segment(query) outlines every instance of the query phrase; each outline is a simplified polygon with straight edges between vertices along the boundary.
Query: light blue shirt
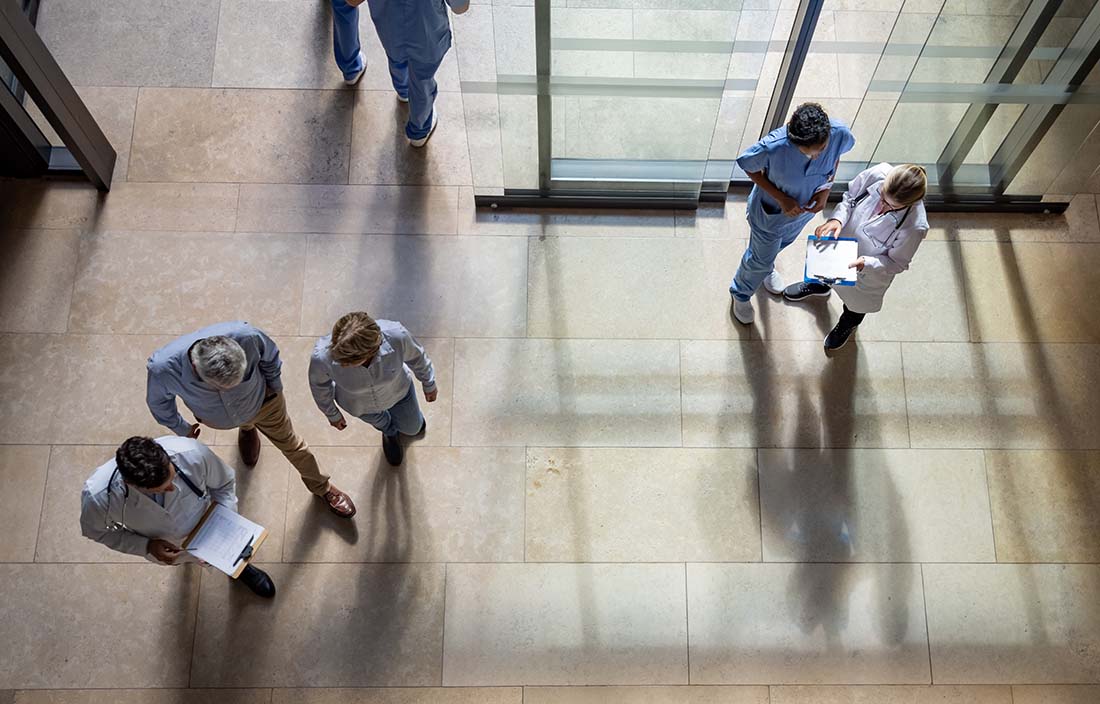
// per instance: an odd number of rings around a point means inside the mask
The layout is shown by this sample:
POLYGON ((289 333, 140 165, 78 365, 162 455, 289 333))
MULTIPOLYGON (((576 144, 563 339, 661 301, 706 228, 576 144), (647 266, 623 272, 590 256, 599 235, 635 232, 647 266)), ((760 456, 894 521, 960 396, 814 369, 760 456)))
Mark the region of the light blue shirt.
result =
POLYGON ((180 398, 199 421, 213 428, 232 429, 248 423, 257 415, 267 394, 282 391, 281 364, 278 347, 265 333, 243 321, 215 324, 176 339, 152 354, 147 363, 147 405, 157 422, 183 437, 190 432, 190 424, 177 412, 176 397, 180 398), (198 340, 217 335, 226 336, 240 344, 246 354, 247 366, 243 381, 237 386, 229 390, 218 389, 200 379, 190 361, 189 350, 198 340))
MULTIPOLYGON (((789 142, 785 125, 774 130, 744 151, 736 160, 738 164, 746 173, 765 172, 767 179, 779 189, 800 204, 807 205, 815 194, 834 179, 836 165, 841 156, 855 146, 855 138, 844 123, 830 119, 831 129, 827 144, 822 152, 813 159, 808 158, 793 143, 789 142)), ((770 195, 754 186, 758 197, 763 198, 762 205, 778 212, 779 206, 770 195)))
POLYGON ((320 338, 316 344, 310 360, 309 377, 311 392, 318 407, 331 422, 337 422, 343 418, 338 406, 356 417, 388 410, 404 398, 412 383, 412 373, 422 382, 425 394, 435 390, 436 384, 432 362, 421 345, 400 323, 384 320, 376 320, 384 336, 379 350, 367 366, 344 367, 333 360, 330 353, 331 335, 320 338))
POLYGON ((451 34, 447 5, 460 12, 469 5, 469 0, 368 0, 370 14, 379 38, 389 57, 397 61, 413 60, 428 63, 440 62, 451 45, 451 34))

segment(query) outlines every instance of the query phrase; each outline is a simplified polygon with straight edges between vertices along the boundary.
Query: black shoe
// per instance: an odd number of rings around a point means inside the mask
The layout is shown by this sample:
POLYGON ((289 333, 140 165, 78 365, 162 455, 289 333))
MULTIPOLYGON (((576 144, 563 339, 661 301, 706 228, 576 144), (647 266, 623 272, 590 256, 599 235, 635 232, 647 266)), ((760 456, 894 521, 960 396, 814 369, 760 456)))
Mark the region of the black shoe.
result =
POLYGON ((831 287, 826 284, 814 282, 797 282, 786 287, 783 292, 783 296, 788 300, 793 301, 800 301, 810 297, 815 297, 828 296, 831 291, 831 287))
POLYGON ((276 593, 275 585, 267 573, 249 564, 244 569, 238 579, 257 595, 264 598, 273 598, 276 593))
POLYGON ((826 352, 837 350, 844 346, 850 338, 856 327, 854 326, 842 326, 839 322, 830 332, 826 337, 824 341, 824 348, 826 352))
POLYGON ((383 435, 383 449, 385 458, 390 465, 395 467, 402 464, 404 451, 398 436, 389 437, 391 436, 383 435))

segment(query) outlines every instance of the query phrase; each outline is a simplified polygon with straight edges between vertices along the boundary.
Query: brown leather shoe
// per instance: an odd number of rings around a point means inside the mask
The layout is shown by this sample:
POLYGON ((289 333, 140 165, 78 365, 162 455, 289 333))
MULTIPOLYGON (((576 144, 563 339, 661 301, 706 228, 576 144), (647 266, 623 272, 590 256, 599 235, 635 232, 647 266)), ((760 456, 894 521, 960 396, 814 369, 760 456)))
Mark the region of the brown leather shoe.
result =
POLYGON ((257 429, 254 428, 248 431, 239 428, 238 441, 238 448, 244 464, 250 467, 255 465, 258 461, 261 447, 260 437, 257 429))
POLYGON ((350 496, 330 484, 329 490, 323 496, 319 496, 327 505, 332 512, 341 517, 346 518, 350 518, 356 514, 356 508, 350 496))

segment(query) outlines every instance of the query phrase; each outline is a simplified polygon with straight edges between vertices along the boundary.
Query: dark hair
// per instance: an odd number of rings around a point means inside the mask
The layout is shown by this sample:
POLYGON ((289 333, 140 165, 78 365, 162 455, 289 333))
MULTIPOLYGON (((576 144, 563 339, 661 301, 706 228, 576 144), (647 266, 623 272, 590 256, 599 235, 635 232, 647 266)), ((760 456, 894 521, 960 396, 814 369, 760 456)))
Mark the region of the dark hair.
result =
POLYGON ((135 436, 128 439, 120 446, 116 453, 116 465, 121 475, 126 482, 141 488, 153 488, 163 484, 169 476, 169 457, 166 451, 150 437, 135 436))
POLYGON ((796 108, 787 126, 788 138, 790 142, 798 146, 813 146, 824 144, 828 139, 831 128, 830 122, 827 114, 820 104, 814 103, 804 103, 796 108))

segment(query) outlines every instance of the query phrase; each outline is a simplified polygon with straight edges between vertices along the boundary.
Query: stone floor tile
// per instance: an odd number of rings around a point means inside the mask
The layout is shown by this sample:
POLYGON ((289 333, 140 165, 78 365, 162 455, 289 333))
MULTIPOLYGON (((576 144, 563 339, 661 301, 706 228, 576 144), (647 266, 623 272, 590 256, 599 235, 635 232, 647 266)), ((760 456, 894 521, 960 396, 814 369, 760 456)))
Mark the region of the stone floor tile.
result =
POLYGON ((304 335, 327 335, 338 317, 352 310, 366 310, 379 317, 400 321, 416 336, 494 336, 523 335, 526 321, 525 299, 527 246, 526 240, 461 237, 420 237, 312 235, 309 239, 301 331, 304 335))
POLYGON ((435 448, 414 445, 407 449, 404 465, 397 470, 386 463, 380 449, 344 448, 316 448, 322 467, 332 475, 334 483, 353 497, 359 511, 352 522, 334 517, 321 503, 303 491, 292 492, 287 511, 288 534, 283 557, 288 562, 514 562, 523 561, 523 451, 518 448, 435 448))
POLYGON ((83 230, 149 230, 227 232, 233 231, 239 187, 235 184, 184 184, 116 182, 108 194, 101 194, 89 184, 75 183, 38 183, 30 181, 11 185, 12 198, 5 210, 0 202, 0 222, 14 228, 73 228, 83 230))
MULTIPOLYGON (((119 444, 109 445, 59 445, 52 448, 49 455, 49 468, 34 560, 40 563, 127 563, 146 564, 145 558, 114 551, 83 536, 80 523, 81 497, 84 483, 98 467, 112 459, 119 444)), ((122 491, 113 497, 112 506, 118 507, 122 500, 122 491)))
MULTIPOLYGON (((137 87, 85 86, 77 89, 77 93, 116 152, 116 160, 113 173, 114 185, 125 181, 127 176, 134 120, 138 91, 137 87)), ((26 98, 24 104, 27 110, 53 146, 61 146, 63 141, 50 126, 31 98, 26 98)))
MULTIPOLYGON (((674 238, 625 239, 555 238, 530 240, 527 284, 528 336, 567 338, 653 338, 668 339, 700 337, 708 321, 700 316, 684 316, 684 310, 697 310, 706 293, 703 279, 704 253, 702 243, 674 238)), ((719 303, 728 308, 723 298, 719 297, 719 303)))
POLYGON ((966 280, 971 339, 977 342, 1013 341, 1034 342, 1100 342, 1100 322, 1090 313, 1100 305, 1100 277, 1094 264, 1100 257, 1100 245, 1046 243, 1040 244, 962 243, 961 250, 960 273, 966 280))
MULTIPOLYGON (((457 64, 459 76, 463 82, 493 82, 497 81, 496 56, 497 52, 493 9, 485 8, 466 13, 460 22, 452 22, 455 48, 453 54, 457 64)), ((465 99, 475 94, 459 87, 465 99)))
POLYGON ((269 704, 272 690, 264 689, 152 689, 100 690, 24 690, 15 693, 15 704, 98 704, 108 700, 114 704, 269 704))
POLYGON ((468 146, 474 186, 481 188, 503 188, 505 184, 503 168, 503 159, 501 130, 500 102, 497 95, 488 94, 464 93, 462 99, 468 146))
POLYGON ((904 447, 909 446, 900 350, 896 344, 867 342, 843 349, 830 358, 823 355, 820 342, 790 342, 742 340, 738 342, 683 341, 681 347, 683 390, 683 429, 685 446, 781 447, 904 447))
POLYGON ((158 181, 345 184, 348 178, 352 115, 354 96, 352 91, 260 90, 222 89, 192 90, 143 88, 139 94, 129 178, 136 181, 158 181))
POLYGON ((530 562, 627 562, 758 561, 760 557, 760 524, 755 453, 745 450, 638 449, 566 449, 530 448, 527 453, 526 512, 526 560, 530 562))
POLYGON ((764 450, 759 451, 764 560, 769 562, 994 562, 995 557, 985 473, 980 451, 860 450, 764 450))
POLYGON ((134 434, 160 435, 165 432, 153 419, 145 405, 145 364, 148 354, 168 340, 163 337, 5 334, 0 338, 0 419, 0 443, 33 444, 61 443, 66 444, 115 444, 134 434), (28 383, 28 379, 51 379, 51 385, 28 383))
POLYGON ((199 588, 199 568, 192 566, 173 568, 154 565, 7 565, 0 565, 0 641, 9 645, 6 656, 0 659, 0 688, 134 688, 187 686, 199 588), (104 655, 109 646, 110 658, 104 655))
POLYGON ((858 686, 771 686, 771 704, 1013 704, 1011 688, 1006 686, 950 686, 878 685, 858 686))
POLYGON ((522 704, 524 691, 520 688, 447 688, 437 687, 419 688, 379 688, 341 689, 314 688, 308 689, 275 689, 273 695, 272 704, 522 704))
POLYGON ((985 451, 998 562, 1100 562, 1100 546, 1095 538, 1100 532, 1100 452, 985 451))
POLYGON ((306 239, 303 235, 122 232, 88 233, 82 238, 70 322, 72 332, 121 333, 162 333, 183 334, 220 320, 246 320, 273 335, 297 333, 300 320, 306 239))
POLYGON ((236 448, 223 447, 212 448, 219 457, 234 470, 236 476, 239 513, 267 529, 268 536, 256 554, 258 562, 279 562, 283 553, 288 494, 310 496, 301 482, 298 474, 278 452, 264 452, 254 467, 247 467, 240 458, 236 448))
POLYGON ((1078 449, 1100 448, 1100 434, 1092 420, 1100 411, 1100 405, 1094 392, 1100 370, 1100 347, 1081 345, 903 343, 903 351, 909 424, 913 447, 1031 449, 1078 449))
MULTIPOLYGON (((657 237, 673 237, 677 232, 674 211, 566 210, 499 209, 475 208, 473 188, 460 188, 458 198, 458 234, 533 236, 657 237)), ((507 171, 510 151, 505 144, 505 167, 507 171)), ((506 174, 505 183, 512 186, 506 174)))
MULTIPOLYGON (((349 427, 342 431, 335 430, 317 407, 306 380, 309 362, 316 340, 312 337, 277 337, 285 378, 299 380, 286 385, 284 389, 288 411, 297 432, 312 446, 338 446, 375 447, 381 445, 381 433, 368 424, 353 417, 345 417, 349 427)), ((433 362, 438 386, 438 399, 430 404, 425 401, 422 384, 414 382, 419 404, 428 426, 424 437, 417 440, 416 445, 445 446, 450 444, 453 366, 453 341, 448 338, 417 338, 433 362)), ((238 433, 236 429, 216 431, 216 443, 220 445, 236 445, 238 433)), ((266 448, 271 445, 266 438, 260 438, 266 448)))
POLYGON ((46 446, 32 446, 2 445, 0 449, 0 510, 5 528, 5 537, 0 546, 0 562, 33 562, 42 507, 50 449, 46 446))
MULTIPOLYGON (((213 87, 261 88, 344 89, 343 77, 333 58, 331 5, 327 3, 301 2, 297 0, 266 0, 262 12, 257 12, 256 5, 245 0, 222 0, 218 25, 218 39, 213 68, 213 87)), ((361 11, 360 16, 361 39, 374 38, 374 30, 367 11, 361 11)), ((369 66, 371 72, 384 71, 383 67, 369 66)))
POLYGON ((448 566, 446 630, 443 682, 447 687, 499 684, 687 684, 687 636, 684 618, 684 573, 682 565, 596 565, 473 564, 448 566))
POLYGON ((306 185, 279 185, 243 184, 241 188, 237 231, 256 232, 292 232, 370 234, 455 234, 457 220, 456 189, 443 187, 306 185))
POLYGON ((1048 685, 1044 686, 1030 685, 1017 685, 1012 687, 1013 704, 1090 704, 1100 700, 1100 686, 1088 685, 1048 685))
POLYGON ((357 565, 335 564, 288 565, 268 564, 264 565, 280 592, 273 601, 260 600, 225 579, 204 579, 191 674, 191 686, 268 686, 283 687, 432 686, 440 683, 440 658, 443 634, 444 565, 357 565), (227 651, 236 655, 226 659, 227 651))
POLYGON ((658 686, 590 686, 586 687, 528 687, 524 689, 524 704, 768 704, 768 687, 658 686))
MULTIPOLYGON (((704 161, 708 156, 715 123, 722 97, 717 92, 713 98, 702 99, 695 97, 629 97, 590 95, 567 96, 565 103, 565 133, 564 148, 554 154, 568 158, 597 159, 643 159, 704 161)), ((682 80, 683 74, 671 76, 682 80)), ((644 63, 641 68, 652 69, 644 63)))
POLYGON ((5 253, 0 263, 0 330, 7 332, 65 332, 67 328, 73 287, 78 257, 79 232, 72 230, 0 230, 0 249, 5 253))
POLYGON ((838 565, 834 564, 688 564, 688 582, 691 682, 701 684, 772 683, 807 684, 860 683, 929 684, 930 679, 920 566, 889 564, 838 565))
POLYGON ((438 125, 429 142, 422 148, 413 148, 408 144, 405 127, 408 117, 408 107, 397 100, 392 90, 382 92, 364 91, 358 93, 355 108, 355 123, 352 135, 350 183, 385 185, 403 184, 453 186, 473 184, 461 93, 439 92, 435 103, 438 125))
MULTIPOLYGON (((676 235, 683 237, 722 238, 745 240, 751 235, 746 218, 747 214, 747 193, 729 194, 724 204, 702 203, 697 210, 676 211, 676 235)), ((731 262, 731 276, 737 265, 738 261, 731 262)))
POLYGON ((924 575, 932 668, 936 683, 1100 683, 1100 616, 1094 607, 1100 595, 1100 565, 924 565, 924 575))
MULTIPOLYGON (((960 271, 965 267, 958 245, 953 243, 927 242, 921 246, 910 269, 897 276, 885 296, 882 311, 868 315, 856 334, 855 341, 970 341, 967 307, 973 297, 968 277, 960 271)), ((763 339, 823 340, 839 319, 844 304, 836 294, 795 304, 760 288, 753 300, 759 315, 757 326, 763 339)), ((803 280, 806 243, 800 240, 784 250, 777 259, 776 267, 787 284, 803 280)), ((734 261, 729 274, 731 279, 737 265, 734 261)), ((737 247, 737 257, 744 251, 744 247, 737 247)))
POLYGON ((218 21, 219 0, 194 0, 183 4, 165 0, 101 0, 91 3, 80 0, 52 0, 41 5, 36 29, 70 81, 75 85, 112 86, 209 86, 213 67, 218 21), (125 58, 121 57, 114 47, 125 47, 125 58))
POLYGON ((1073 197, 1069 207, 1064 214, 929 213, 929 240, 942 239, 960 241, 984 241, 1094 243, 1100 240, 1100 233, 1095 196, 1087 192, 1073 197))
POLYGON ((516 339, 456 339, 452 443, 456 445, 602 446, 680 446, 680 386, 677 342, 673 341, 638 341, 516 339))

